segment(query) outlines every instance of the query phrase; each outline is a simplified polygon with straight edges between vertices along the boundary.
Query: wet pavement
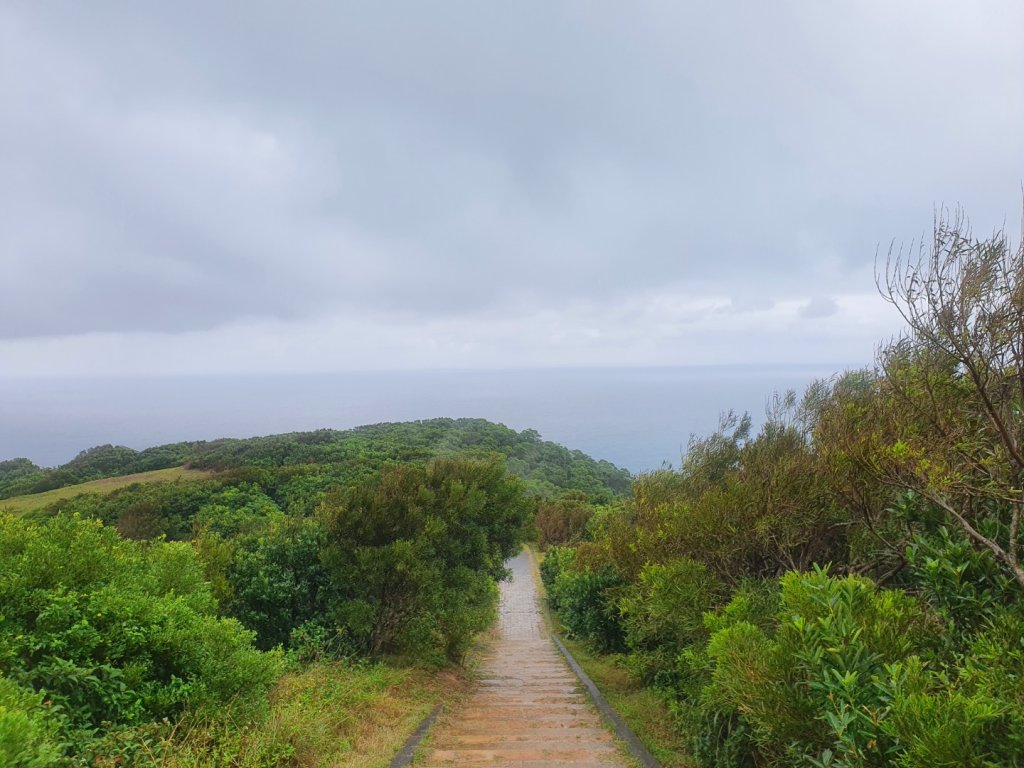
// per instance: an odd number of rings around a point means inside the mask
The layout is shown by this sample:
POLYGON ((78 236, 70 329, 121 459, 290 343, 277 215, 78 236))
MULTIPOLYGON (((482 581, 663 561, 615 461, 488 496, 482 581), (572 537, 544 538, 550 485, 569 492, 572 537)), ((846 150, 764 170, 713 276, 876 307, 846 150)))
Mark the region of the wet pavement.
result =
POLYGON ((540 599, 532 573, 532 556, 525 552, 506 563, 514 576, 502 584, 496 638, 488 644, 479 661, 479 683, 473 694, 445 715, 436 730, 422 766, 473 766, 496 765, 525 768, 534 767, 585 766, 617 768, 627 765, 576 678, 553 642, 540 605, 540 599))

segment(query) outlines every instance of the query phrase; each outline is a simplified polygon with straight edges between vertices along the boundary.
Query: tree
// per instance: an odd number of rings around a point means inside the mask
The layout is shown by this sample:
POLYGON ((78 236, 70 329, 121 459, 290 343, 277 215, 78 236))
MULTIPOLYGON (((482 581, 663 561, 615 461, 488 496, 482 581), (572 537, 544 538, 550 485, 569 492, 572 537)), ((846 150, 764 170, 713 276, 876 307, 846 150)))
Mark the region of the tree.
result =
POLYGON ((891 251, 878 282, 882 296, 899 310, 909 329, 879 353, 883 394, 891 399, 886 415, 893 439, 879 459, 880 473, 888 482, 916 491, 937 507, 978 546, 987 550, 1023 585, 1021 519, 1024 506, 1024 244, 1013 245, 1002 229, 987 238, 975 238, 962 211, 942 211, 936 218, 932 243, 909 253, 891 251))
POLYGON ((584 494, 576 494, 553 501, 540 503, 537 512, 535 520, 541 548, 545 549, 549 547, 578 544, 585 536, 587 524, 594 514, 594 509, 586 500, 584 494))
POLYGON ((323 562, 333 599, 326 610, 340 632, 344 632, 357 650, 373 653, 410 652, 428 653, 438 648, 451 660, 462 656, 473 633, 486 627, 492 616, 497 594, 493 581, 505 575, 504 561, 519 550, 534 509, 519 478, 511 477, 500 462, 436 459, 424 466, 408 464, 389 467, 374 479, 328 494, 320 508, 325 534, 323 562))

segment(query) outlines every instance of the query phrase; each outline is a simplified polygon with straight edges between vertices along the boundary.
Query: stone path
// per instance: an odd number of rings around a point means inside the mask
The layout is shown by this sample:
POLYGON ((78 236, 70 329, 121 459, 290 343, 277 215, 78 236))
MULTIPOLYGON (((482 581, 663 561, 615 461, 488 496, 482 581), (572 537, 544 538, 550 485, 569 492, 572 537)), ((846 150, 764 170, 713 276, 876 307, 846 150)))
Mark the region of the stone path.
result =
POLYGON ((447 713, 437 728, 423 766, 471 766, 498 765, 518 768, 573 766, 620 768, 626 765, 610 733, 606 731, 578 681, 553 643, 542 613, 533 576, 531 556, 525 552, 507 562, 514 577, 501 585, 498 634, 480 660, 480 683, 475 693, 459 706, 447 713))

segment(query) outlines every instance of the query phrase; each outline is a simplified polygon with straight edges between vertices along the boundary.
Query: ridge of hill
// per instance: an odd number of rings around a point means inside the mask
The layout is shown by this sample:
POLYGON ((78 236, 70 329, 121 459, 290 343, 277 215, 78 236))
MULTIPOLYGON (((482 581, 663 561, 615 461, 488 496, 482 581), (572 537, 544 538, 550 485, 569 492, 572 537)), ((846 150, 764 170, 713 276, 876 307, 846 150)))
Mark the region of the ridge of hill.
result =
POLYGON ((571 489, 599 498, 626 493, 630 485, 629 471, 544 439, 533 429, 518 431, 483 419, 439 419, 367 425, 345 430, 326 429, 247 438, 228 438, 206 441, 186 441, 156 446, 139 451, 124 446, 102 445, 83 451, 68 463, 52 468, 40 467, 24 457, 0 462, 0 499, 41 493, 92 481, 179 467, 217 471, 245 468, 271 469, 303 465, 329 465, 357 470, 382 466, 387 463, 423 461, 437 456, 502 454, 510 472, 526 480, 540 493, 571 489))

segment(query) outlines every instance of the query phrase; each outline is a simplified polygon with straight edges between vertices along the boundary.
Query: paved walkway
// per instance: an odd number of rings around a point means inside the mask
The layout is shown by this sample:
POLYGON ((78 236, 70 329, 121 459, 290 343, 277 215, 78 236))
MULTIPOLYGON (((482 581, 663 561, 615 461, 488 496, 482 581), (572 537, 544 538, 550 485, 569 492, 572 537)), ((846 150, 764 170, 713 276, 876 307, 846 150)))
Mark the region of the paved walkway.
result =
POLYGON ((475 693, 445 716, 436 731, 424 764, 428 766, 471 766, 494 765, 525 768, 535 767, 582 766, 620 768, 626 765, 611 735, 606 731, 577 680, 554 645, 542 613, 532 571, 531 556, 524 552, 508 562, 513 579, 502 583, 497 637, 480 660, 480 683, 475 693))

